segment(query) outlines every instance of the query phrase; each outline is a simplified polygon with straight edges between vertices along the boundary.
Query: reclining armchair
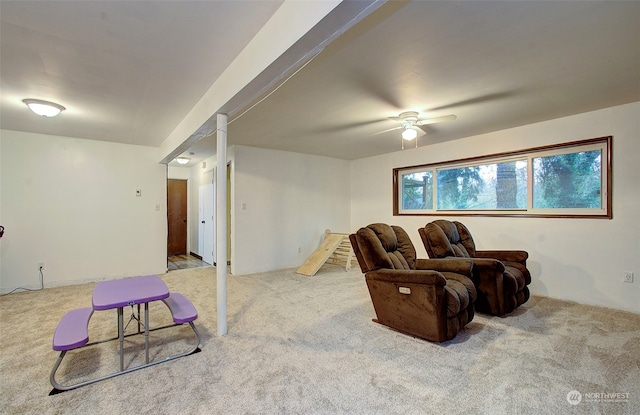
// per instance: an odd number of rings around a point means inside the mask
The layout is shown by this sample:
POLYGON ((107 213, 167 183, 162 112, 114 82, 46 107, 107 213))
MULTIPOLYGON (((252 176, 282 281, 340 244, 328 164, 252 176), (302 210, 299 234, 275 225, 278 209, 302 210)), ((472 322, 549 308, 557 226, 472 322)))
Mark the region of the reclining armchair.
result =
POLYGON ((473 281, 477 289, 478 299, 475 305, 479 312, 500 316, 510 313, 529 299, 530 294, 527 285, 531 284, 531 275, 525 264, 529 253, 519 250, 476 250, 474 241, 467 227, 460 222, 444 220, 437 220, 418 230, 430 258, 470 258, 473 262, 473 281))
POLYGON ((471 261, 462 259, 450 262, 446 260, 416 259, 416 251, 406 232, 400 227, 377 223, 369 225, 350 235, 350 240, 367 284, 377 318, 375 321, 400 332, 435 342, 441 342, 453 339, 463 327, 473 320, 476 289, 470 278, 472 265, 471 261))

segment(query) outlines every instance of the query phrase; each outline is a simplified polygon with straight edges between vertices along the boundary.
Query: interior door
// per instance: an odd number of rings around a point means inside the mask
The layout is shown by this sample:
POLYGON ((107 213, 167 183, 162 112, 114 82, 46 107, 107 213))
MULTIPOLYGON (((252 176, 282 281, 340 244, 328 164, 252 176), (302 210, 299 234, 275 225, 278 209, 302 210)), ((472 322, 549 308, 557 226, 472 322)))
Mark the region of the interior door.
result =
POLYGON ((213 265, 215 261, 215 207, 214 198, 215 192, 214 185, 211 183, 199 187, 199 199, 200 203, 199 210, 199 218, 200 222, 199 229, 199 252, 202 256, 202 260, 208 264, 213 265))
POLYGON ((167 256, 180 255, 187 255, 187 180, 168 179, 167 184, 167 194, 168 204, 167 208, 168 224, 168 233, 167 256))

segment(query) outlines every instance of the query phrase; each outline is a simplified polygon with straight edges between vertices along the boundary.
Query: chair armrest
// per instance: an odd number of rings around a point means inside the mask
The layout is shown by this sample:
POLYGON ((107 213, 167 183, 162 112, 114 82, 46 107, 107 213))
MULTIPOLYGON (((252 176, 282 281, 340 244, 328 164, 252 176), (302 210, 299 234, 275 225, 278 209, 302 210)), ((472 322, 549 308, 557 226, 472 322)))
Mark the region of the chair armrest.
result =
POLYGON ((499 260, 494 258, 489 258, 476 257, 472 258, 473 266, 473 270, 475 274, 484 274, 491 273, 496 275, 500 275, 504 273, 505 267, 503 263, 499 260))
POLYGON ((460 274, 470 278, 472 274, 473 261, 470 259, 450 257, 452 258, 428 259, 416 259, 416 270, 432 270, 442 272, 451 272, 460 274))
POLYGON ((528 257, 528 252, 520 250, 484 250, 480 251, 476 250, 476 257, 481 258, 491 258, 496 259, 501 261, 516 262, 520 263, 525 264, 528 257))
POLYGON ((385 269, 378 269, 380 270, 371 271, 365 274, 366 281, 376 281, 394 283, 416 284, 435 285, 446 286, 446 280, 444 276, 437 271, 423 270, 407 270, 385 269))

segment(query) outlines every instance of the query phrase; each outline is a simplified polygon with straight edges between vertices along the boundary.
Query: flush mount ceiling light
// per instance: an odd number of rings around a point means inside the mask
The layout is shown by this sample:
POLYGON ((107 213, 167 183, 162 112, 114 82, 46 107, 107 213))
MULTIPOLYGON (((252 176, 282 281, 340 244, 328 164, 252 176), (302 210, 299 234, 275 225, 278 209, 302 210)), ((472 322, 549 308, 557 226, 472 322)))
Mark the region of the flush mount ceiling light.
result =
POLYGON ((186 157, 180 157, 176 158, 176 160, 179 164, 184 165, 189 163, 190 159, 186 157))
POLYGON ((35 114, 46 117, 54 117, 58 115, 61 111, 65 110, 65 107, 59 104, 47 101, 36 99, 23 99, 23 101, 35 114))

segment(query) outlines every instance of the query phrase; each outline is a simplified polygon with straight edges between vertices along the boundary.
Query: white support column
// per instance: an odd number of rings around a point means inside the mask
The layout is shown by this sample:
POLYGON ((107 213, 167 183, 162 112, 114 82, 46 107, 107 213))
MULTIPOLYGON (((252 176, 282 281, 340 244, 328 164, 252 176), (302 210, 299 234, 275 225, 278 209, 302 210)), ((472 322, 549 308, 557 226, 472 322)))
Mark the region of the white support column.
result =
POLYGON ((216 251, 217 267, 216 271, 217 279, 217 333, 220 337, 226 335, 228 331, 227 326, 227 114, 217 114, 217 126, 216 139, 217 143, 216 194, 216 251))

